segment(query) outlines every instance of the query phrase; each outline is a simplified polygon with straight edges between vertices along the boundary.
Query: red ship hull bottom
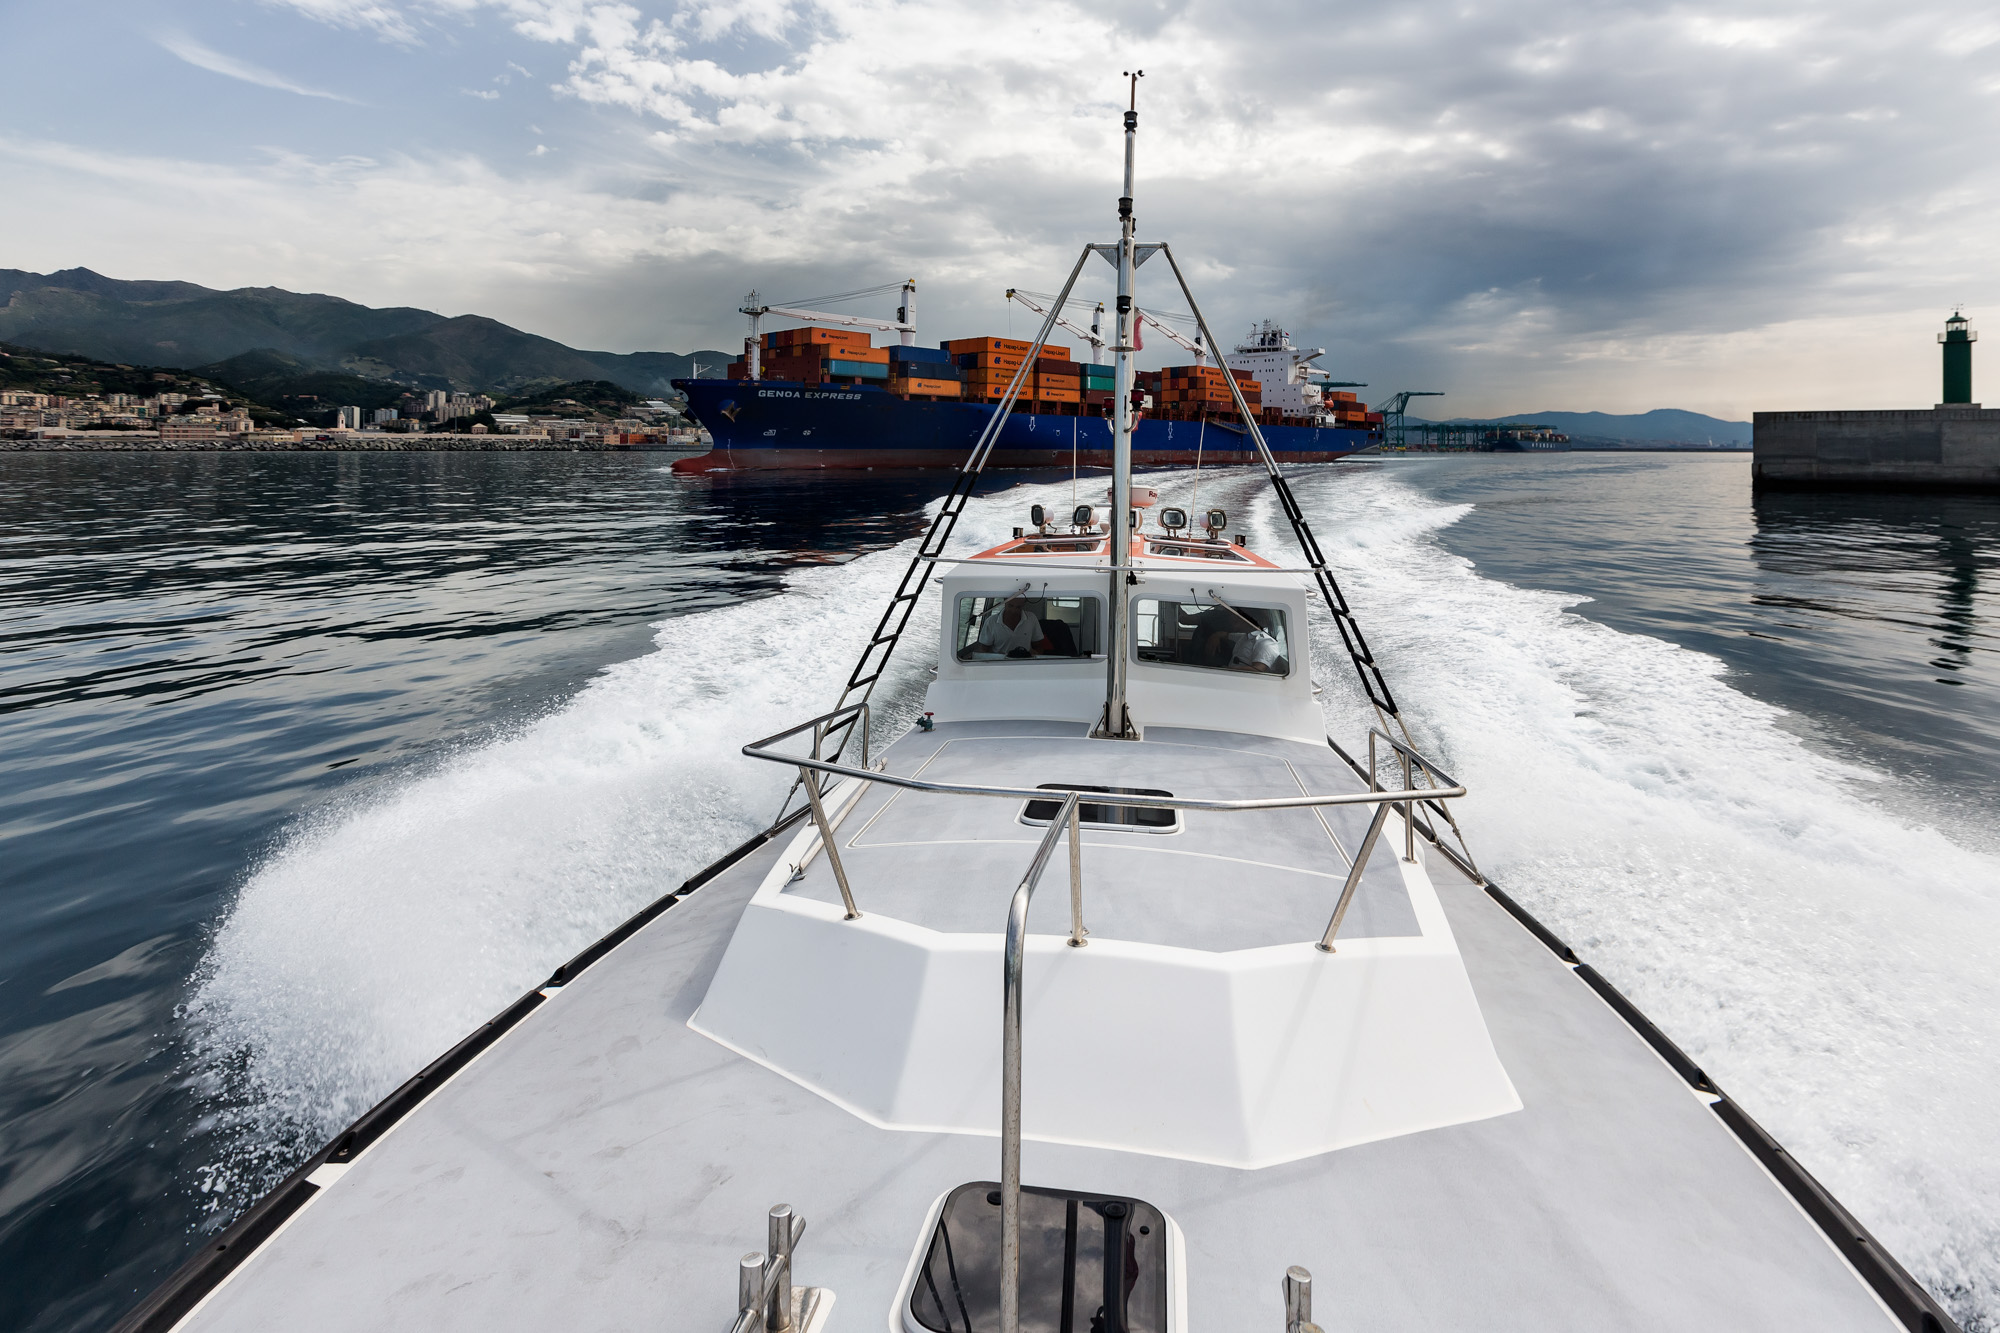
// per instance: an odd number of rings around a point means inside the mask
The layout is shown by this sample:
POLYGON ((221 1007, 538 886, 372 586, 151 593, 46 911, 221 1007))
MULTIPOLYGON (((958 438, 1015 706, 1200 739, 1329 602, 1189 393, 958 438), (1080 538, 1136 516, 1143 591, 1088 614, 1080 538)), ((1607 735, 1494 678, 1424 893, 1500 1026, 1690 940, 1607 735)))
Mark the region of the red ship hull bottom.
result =
MULTIPOLYGON (((847 448, 832 449, 792 448, 716 449, 704 454, 677 459, 671 466, 675 472, 695 473, 774 469, 937 468, 962 466, 968 451, 847 448)), ((1112 455, 1106 450, 1058 450, 993 450, 988 467, 1010 468, 1069 467, 1073 460, 1084 467, 1110 467, 1112 455)), ((1197 463, 1195 450, 1134 450, 1134 462, 1138 467, 1197 463)), ((1241 450, 1204 450, 1198 461, 1217 466, 1241 465, 1258 461, 1241 450)), ((1334 451, 1285 451, 1282 462, 1331 462, 1353 456, 1354 449, 1334 451)))

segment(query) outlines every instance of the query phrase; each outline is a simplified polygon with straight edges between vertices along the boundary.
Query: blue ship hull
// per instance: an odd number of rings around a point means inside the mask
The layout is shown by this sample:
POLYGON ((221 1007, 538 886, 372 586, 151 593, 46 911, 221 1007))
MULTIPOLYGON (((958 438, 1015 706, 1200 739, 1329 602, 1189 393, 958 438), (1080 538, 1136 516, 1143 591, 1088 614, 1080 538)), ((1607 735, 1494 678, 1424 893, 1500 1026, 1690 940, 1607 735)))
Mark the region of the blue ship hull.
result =
MULTIPOLYGON (((991 404, 909 400, 875 388, 806 385, 780 381, 676 380, 673 385, 688 395, 690 413, 715 439, 713 452, 674 463, 677 471, 727 471, 768 468, 922 467, 962 465, 997 408, 991 404)), ((1112 442, 1110 421, 1098 417, 1039 414, 1017 410, 1009 416, 988 466, 1033 467, 1079 463, 1109 465, 1112 442)), ((1134 462, 1148 465, 1201 461, 1221 465, 1257 462, 1254 445, 1240 423, 1146 420, 1133 433, 1134 462)), ((1363 430, 1266 424, 1259 429, 1280 462, 1331 462, 1379 443, 1379 437, 1363 430)))

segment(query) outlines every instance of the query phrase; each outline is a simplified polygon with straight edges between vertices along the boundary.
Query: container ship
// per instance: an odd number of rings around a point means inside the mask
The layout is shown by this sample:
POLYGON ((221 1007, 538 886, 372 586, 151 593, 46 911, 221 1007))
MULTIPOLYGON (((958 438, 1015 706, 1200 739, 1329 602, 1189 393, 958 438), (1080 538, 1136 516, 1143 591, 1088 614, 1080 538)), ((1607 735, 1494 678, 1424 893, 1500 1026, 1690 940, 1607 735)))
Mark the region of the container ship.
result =
MULTIPOLYGON (((675 462, 676 471, 699 472, 778 468, 957 467, 1011 394, 1013 402, 987 466, 1110 465, 1113 450, 1114 367, 1074 359, 1067 347, 1045 345, 1028 361, 1032 343, 997 336, 947 340, 935 348, 914 345, 912 328, 901 321, 863 321, 899 330, 908 342, 876 347, 869 332, 817 324, 752 335, 724 378, 674 380, 688 399, 688 412, 714 437, 713 451, 675 462)), ((1273 454, 1286 462, 1330 462, 1381 443, 1382 420, 1349 392, 1311 382, 1311 361, 1324 350, 1295 348, 1284 330, 1267 322, 1219 366, 1210 364, 1201 346, 1176 338, 1195 353, 1194 363, 1138 373, 1133 382, 1135 464, 1255 463, 1257 452, 1232 399, 1230 377, 1240 388, 1273 454)), ((912 308, 914 284, 906 282, 903 315, 912 308)), ((752 320, 776 308, 753 304, 752 320)), ((1135 312, 1171 335, 1155 317, 1135 312)))

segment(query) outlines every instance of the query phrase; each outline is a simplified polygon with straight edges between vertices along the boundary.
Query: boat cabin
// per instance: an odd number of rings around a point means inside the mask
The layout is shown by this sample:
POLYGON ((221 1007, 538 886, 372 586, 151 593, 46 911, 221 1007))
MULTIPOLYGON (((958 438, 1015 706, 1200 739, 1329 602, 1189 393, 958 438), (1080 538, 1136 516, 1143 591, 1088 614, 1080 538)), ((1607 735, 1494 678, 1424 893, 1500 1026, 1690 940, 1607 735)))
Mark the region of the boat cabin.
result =
MULTIPOLYGON (((1132 536, 1126 643, 1129 712, 1142 737, 1146 727, 1209 726, 1224 709, 1234 731, 1319 744, 1325 730, 1311 674, 1308 635, 1310 583, 1231 539, 1162 527, 1132 536)), ((940 720, 1033 719, 1094 724, 1103 710, 1109 641, 1107 532, 1073 527, 1070 532, 1028 531, 960 562, 943 576, 939 666, 925 706, 940 720)))

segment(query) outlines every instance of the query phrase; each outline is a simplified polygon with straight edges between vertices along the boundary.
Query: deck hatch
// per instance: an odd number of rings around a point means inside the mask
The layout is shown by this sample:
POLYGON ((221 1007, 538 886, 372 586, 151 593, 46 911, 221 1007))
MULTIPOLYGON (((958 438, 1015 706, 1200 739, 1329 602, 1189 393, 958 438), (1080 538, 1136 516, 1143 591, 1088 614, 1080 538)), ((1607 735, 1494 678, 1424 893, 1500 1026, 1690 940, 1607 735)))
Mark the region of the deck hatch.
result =
MULTIPOLYGON (((1078 807, 1079 821, 1083 826, 1160 833, 1178 832, 1181 827, 1179 810, 1140 806, 1085 802, 1078 807)), ((1076 791, 1117 795, 1170 797, 1174 794, 1168 790, 1104 786, 1079 783, 1038 783, 1038 789, 1061 792, 1076 791)), ((1021 818, 1024 823, 1044 826, 1060 812, 1061 803, 1058 799, 1026 801, 1021 818)))
MULTIPOLYGON (((1168 1228, 1161 1210, 1139 1199, 1029 1187, 1022 1190, 1021 1329, 1026 1333, 1168 1333, 1168 1228), (1114 1255, 1108 1284, 1105 1256, 1114 1255)), ((944 1202, 909 1297, 903 1326, 912 1333, 976 1333, 999 1328, 1000 1192, 996 1182, 972 1182, 955 1188, 944 1202)))

